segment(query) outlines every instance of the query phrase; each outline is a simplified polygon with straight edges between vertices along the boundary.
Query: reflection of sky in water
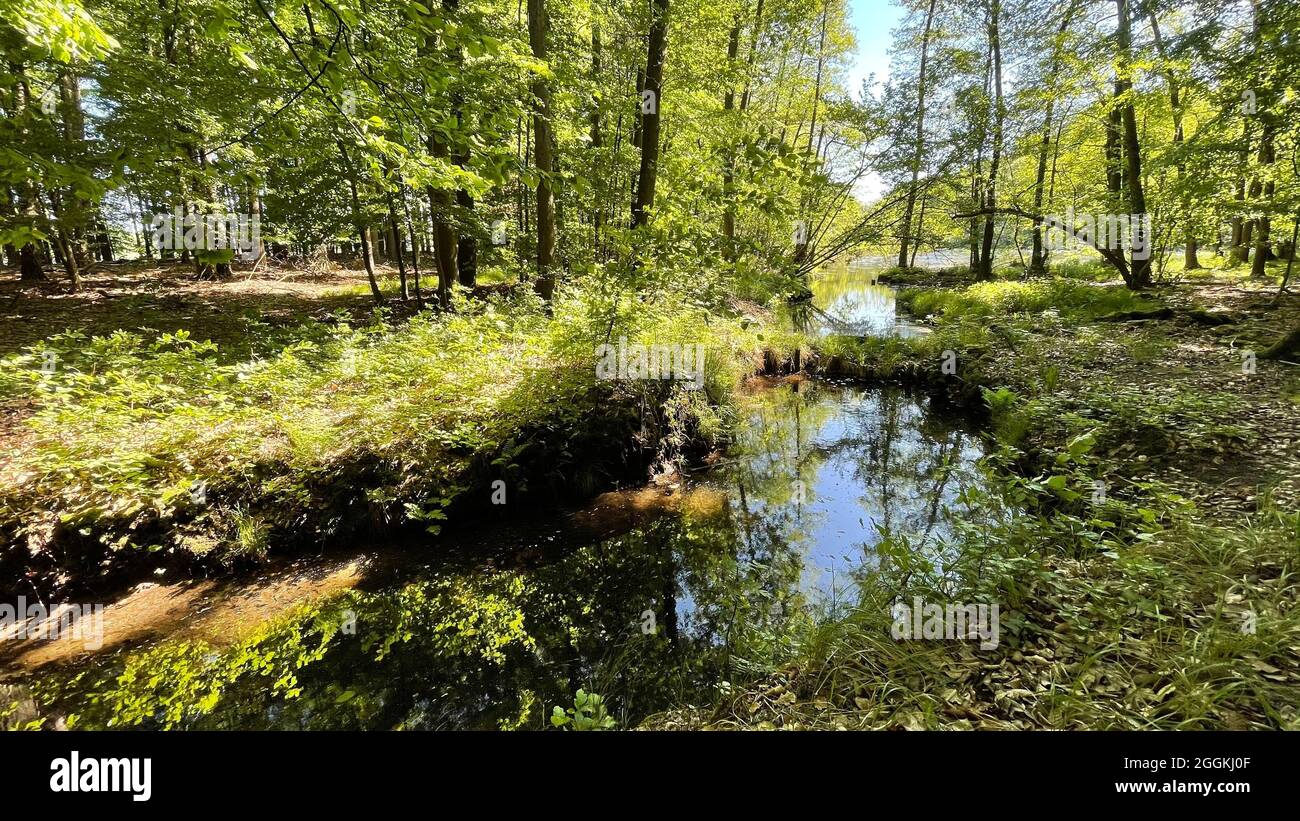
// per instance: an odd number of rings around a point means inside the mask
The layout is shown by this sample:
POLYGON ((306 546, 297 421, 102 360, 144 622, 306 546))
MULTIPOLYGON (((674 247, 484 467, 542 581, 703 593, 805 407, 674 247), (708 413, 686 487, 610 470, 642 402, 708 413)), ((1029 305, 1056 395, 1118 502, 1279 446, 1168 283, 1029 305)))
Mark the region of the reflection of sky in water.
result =
POLYGON ((878 562, 874 549, 883 532, 912 539, 915 547, 931 552, 949 532, 950 512, 962 487, 971 480, 973 463, 982 453, 978 437, 965 428, 940 420, 926 410, 927 400, 894 388, 858 390, 821 385, 801 395, 781 387, 790 400, 783 403, 762 402, 751 418, 754 439, 744 445, 759 449, 736 479, 751 484, 746 493, 750 516, 803 558, 801 591, 812 600, 850 604, 855 600, 853 579, 878 562), (803 483, 803 504, 798 503, 798 481, 803 483))
POLYGON ((876 336, 897 335, 907 337, 923 333, 923 328, 897 321, 894 289, 876 283, 877 271, 859 266, 843 266, 839 268, 820 272, 812 281, 813 305, 817 309, 816 330, 822 334, 849 334, 857 336, 876 336))

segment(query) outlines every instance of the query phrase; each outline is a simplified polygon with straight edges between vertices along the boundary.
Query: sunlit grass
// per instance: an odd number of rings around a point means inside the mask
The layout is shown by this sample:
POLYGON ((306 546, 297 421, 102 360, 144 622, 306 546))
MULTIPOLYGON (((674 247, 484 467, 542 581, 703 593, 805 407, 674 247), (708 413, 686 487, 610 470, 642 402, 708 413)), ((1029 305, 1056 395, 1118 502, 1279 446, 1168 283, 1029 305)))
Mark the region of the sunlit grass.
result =
POLYGON ((460 303, 452 313, 427 310, 396 326, 380 315, 366 327, 352 327, 347 321, 303 326, 299 340, 265 358, 225 366, 214 343, 194 341, 183 333, 153 339, 124 331, 107 338, 57 337, 0 365, 0 391, 32 402, 33 447, 10 458, 0 490, 0 523, 13 535, 23 528, 80 529, 116 549, 178 545, 207 553, 214 537, 240 554, 260 555, 281 536, 323 538, 367 520, 435 522, 474 483, 524 470, 553 471, 593 456, 597 442, 608 459, 630 438, 636 415, 614 410, 622 405, 658 407, 676 389, 672 382, 615 383, 596 379, 596 348, 608 338, 624 336, 651 344, 705 344, 705 391, 674 410, 706 439, 725 434, 710 405, 727 402, 734 385, 761 362, 759 333, 720 316, 707 323, 698 309, 669 300, 635 311, 576 293, 559 300, 552 320, 530 288, 512 298, 460 303), (46 352, 54 353, 60 366, 49 374, 39 370, 46 352), (206 500, 194 501, 191 489, 206 486, 206 500))

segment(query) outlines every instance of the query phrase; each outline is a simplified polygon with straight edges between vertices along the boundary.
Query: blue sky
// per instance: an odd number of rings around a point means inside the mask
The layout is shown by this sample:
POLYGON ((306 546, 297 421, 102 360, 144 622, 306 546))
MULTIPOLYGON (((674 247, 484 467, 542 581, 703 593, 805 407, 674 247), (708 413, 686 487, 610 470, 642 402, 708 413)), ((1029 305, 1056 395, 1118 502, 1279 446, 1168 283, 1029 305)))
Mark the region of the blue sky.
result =
POLYGON ((849 0, 849 19, 856 32, 857 42, 857 59, 849 75, 849 87, 857 96, 862 80, 874 71, 878 80, 882 80, 888 76, 889 62, 887 51, 891 42, 891 33, 903 16, 903 10, 891 0, 849 0))
MULTIPOLYGON (((892 41, 891 33, 903 17, 903 10, 891 0, 848 0, 849 21, 855 30, 857 42, 857 55, 848 77, 848 89, 856 96, 860 96, 861 82, 874 71, 877 81, 882 81, 888 77, 889 69, 888 49, 892 41)), ((884 184, 880 177, 873 172, 859 182, 854 193, 863 203, 875 200, 883 192, 884 184)))

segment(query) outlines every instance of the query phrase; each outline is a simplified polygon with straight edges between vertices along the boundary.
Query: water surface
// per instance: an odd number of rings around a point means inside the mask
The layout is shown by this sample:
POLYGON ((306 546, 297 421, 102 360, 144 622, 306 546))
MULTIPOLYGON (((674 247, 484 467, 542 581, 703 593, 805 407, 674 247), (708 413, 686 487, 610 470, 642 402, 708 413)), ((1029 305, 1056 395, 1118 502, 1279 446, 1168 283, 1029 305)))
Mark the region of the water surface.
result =
POLYGON ((821 334, 843 334, 855 336, 893 336, 910 337, 929 332, 925 328, 898 316, 894 288, 878 283, 880 268, 859 261, 821 269, 810 280, 813 296, 811 313, 806 319, 809 328, 821 334))

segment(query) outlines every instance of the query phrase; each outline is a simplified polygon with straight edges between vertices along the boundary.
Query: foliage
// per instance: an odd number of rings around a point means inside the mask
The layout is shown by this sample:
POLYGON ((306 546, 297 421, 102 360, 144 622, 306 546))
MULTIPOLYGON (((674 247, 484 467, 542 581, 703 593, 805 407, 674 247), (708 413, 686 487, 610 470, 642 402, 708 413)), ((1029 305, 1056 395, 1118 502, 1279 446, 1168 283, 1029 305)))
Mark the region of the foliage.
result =
POLYGON ((599 694, 589 693, 580 688, 575 695, 573 708, 566 708, 557 705, 554 709, 550 720, 554 727, 578 731, 607 730, 616 728, 616 721, 607 714, 603 699, 599 694))

